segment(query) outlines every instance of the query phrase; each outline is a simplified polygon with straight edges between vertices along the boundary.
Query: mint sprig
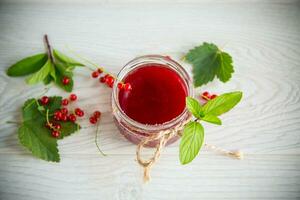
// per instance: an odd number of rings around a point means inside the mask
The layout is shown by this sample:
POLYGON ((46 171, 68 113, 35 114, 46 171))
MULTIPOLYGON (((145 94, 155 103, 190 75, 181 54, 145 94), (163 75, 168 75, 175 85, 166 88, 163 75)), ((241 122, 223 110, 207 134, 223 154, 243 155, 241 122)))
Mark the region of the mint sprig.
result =
POLYGON ((22 108, 22 123, 18 131, 18 135, 20 143, 30 151, 35 156, 41 159, 48 161, 59 162, 60 158, 58 149, 57 140, 58 139, 61 139, 72 134, 80 129, 80 126, 77 124, 69 121, 65 122, 60 121, 61 128, 60 131, 60 136, 57 138, 51 137, 51 131, 44 126, 49 120, 49 116, 53 115, 55 111, 61 109, 61 103, 62 97, 54 96, 49 98, 49 103, 44 106, 40 105, 38 99, 30 99, 25 102, 22 108))
POLYGON ((203 44, 192 49, 185 55, 184 59, 193 66, 193 72, 194 86, 197 87, 204 85, 211 81, 216 77, 221 81, 225 82, 229 81, 234 71, 232 63, 233 63, 231 56, 227 53, 219 49, 215 44, 209 43, 204 42, 203 44))
POLYGON ((242 97, 242 92, 237 92, 225 93, 213 99, 208 101, 203 107, 197 100, 191 97, 186 97, 186 104, 187 108, 195 118, 195 120, 190 122, 185 125, 183 132, 182 138, 180 144, 180 151, 179 158, 181 163, 184 164, 190 163, 198 154, 204 142, 204 130, 200 122, 201 120, 210 123, 221 125, 222 123, 218 116, 231 110, 234 106, 238 104, 242 97))
POLYGON ((44 36, 47 49, 47 53, 43 53, 27 57, 19 61, 11 66, 7 69, 7 75, 13 77, 26 76, 31 75, 25 80, 29 85, 36 84, 42 82, 46 85, 54 82, 58 86, 67 92, 71 92, 73 88, 73 75, 72 71, 78 66, 84 66, 83 64, 69 57, 56 49, 52 49, 49 43, 47 35, 44 36), (69 84, 65 85, 61 82, 64 77, 70 78, 69 84))

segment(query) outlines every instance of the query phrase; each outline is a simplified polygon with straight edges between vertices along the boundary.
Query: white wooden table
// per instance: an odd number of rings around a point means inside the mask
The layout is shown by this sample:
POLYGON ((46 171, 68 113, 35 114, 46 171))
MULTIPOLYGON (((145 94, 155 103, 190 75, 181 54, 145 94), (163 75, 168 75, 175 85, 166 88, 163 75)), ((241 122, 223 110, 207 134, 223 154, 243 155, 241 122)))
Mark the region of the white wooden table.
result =
MULTIPOLYGON (((44 2, 36 1, 23 3, 6 1, 0 2, 0 200, 45 200, 55 199, 59 200, 126 199, 231 199, 300 199, 300 27, 300 4, 296 1, 253 1, 246 3, 242 1, 218 2, 176 1, 116 2, 108 1, 44 2), (200 155, 191 164, 183 166, 178 163, 178 142, 165 149, 159 163, 152 169, 152 181, 147 184, 142 184, 142 172, 135 160, 135 146, 122 138, 112 120, 110 112, 110 89, 90 79, 88 70, 77 70, 75 92, 79 97, 78 104, 88 112, 99 109, 104 113, 102 118, 100 142, 102 149, 109 155, 105 158, 99 154, 94 143, 95 128, 84 121, 80 132, 59 142, 59 147, 62 161, 58 164, 46 162, 35 158, 19 144, 17 137, 17 126, 5 122, 9 120, 20 120, 20 108, 26 98, 37 97, 43 92, 44 85, 31 87, 24 84, 24 78, 10 78, 5 75, 6 67, 24 57, 44 50, 42 39, 43 33, 48 33, 53 46, 68 53, 67 45, 79 53, 104 66, 115 74, 126 62, 137 56, 150 53, 169 55, 179 60, 182 55, 194 46, 206 41, 216 43, 233 56, 236 71, 231 82, 224 84, 217 81, 196 90, 197 94, 204 90, 220 93, 241 89, 244 93, 243 101, 232 111, 222 117, 223 126, 205 125, 206 142, 228 149, 241 149, 245 154, 245 159, 241 161, 218 155, 203 148, 200 155)), ((53 86, 48 94, 68 95, 53 86)))

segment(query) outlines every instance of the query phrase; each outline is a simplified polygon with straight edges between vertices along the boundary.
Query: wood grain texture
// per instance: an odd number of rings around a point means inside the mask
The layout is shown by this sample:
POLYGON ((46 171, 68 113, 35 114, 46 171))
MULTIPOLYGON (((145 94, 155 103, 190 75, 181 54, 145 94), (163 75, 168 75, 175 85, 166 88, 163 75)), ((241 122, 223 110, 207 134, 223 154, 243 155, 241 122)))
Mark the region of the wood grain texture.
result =
MULTIPOLYGON (((27 3, 3 1, 0 5, 0 199, 10 200, 29 199, 211 199, 300 199, 300 193, 300 73, 300 4, 296 1, 270 1, 245 3, 240 1, 199 3, 195 1, 171 3, 167 1, 161 3, 148 1, 144 3, 101 1, 66 3, 59 1, 27 3), (136 56, 152 53, 170 55, 177 60, 192 47, 204 41, 215 42, 234 57, 235 73, 231 82, 224 84, 216 81, 196 90, 197 94, 204 90, 219 93, 235 90, 244 91, 243 101, 233 110, 222 117, 223 126, 205 125, 206 142, 229 149, 242 149, 246 155, 245 160, 239 161, 216 155, 204 148, 198 158, 188 166, 179 166, 178 155, 178 142, 164 150, 162 158, 152 171, 153 180, 144 186, 141 182, 141 171, 135 160, 135 146, 123 139, 113 122, 110 112, 110 89, 90 79, 88 70, 82 69, 76 70, 75 91, 79 97, 78 105, 88 113, 96 109, 103 111, 100 141, 102 148, 109 156, 101 158, 94 143, 94 129, 83 119, 83 130, 59 142, 59 146, 62 162, 58 164, 49 163, 35 159, 18 143, 16 131, 17 127, 5 122, 9 120, 20 120, 20 109, 25 99, 43 94, 43 86, 26 86, 22 78, 9 78, 4 73, 7 67, 21 58, 44 50, 42 40, 43 33, 48 33, 53 46, 68 53, 67 45, 79 53, 104 66, 112 72, 117 73, 124 64, 136 56)), ((67 95, 53 86, 48 94, 67 95)), ((181 62, 186 68, 191 67, 181 62)))

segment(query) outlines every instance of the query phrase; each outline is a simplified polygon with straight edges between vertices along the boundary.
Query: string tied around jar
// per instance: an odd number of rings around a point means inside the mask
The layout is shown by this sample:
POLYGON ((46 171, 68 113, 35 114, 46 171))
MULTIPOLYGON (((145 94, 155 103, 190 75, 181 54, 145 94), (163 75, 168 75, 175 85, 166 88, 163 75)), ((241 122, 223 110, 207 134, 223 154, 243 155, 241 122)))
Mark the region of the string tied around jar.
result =
MULTIPOLYGON (((161 154, 162 149, 164 148, 167 143, 172 137, 177 136, 181 137, 182 135, 182 129, 183 131, 185 125, 190 121, 191 117, 190 115, 190 117, 175 127, 170 129, 161 131, 150 136, 141 141, 137 146, 136 153, 137 161, 139 165, 143 167, 144 172, 143 174, 143 178, 144 182, 148 182, 150 179, 150 174, 151 168, 158 160, 161 154), (156 147, 153 155, 148 160, 144 160, 141 155, 142 148, 146 146, 149 142, 156 141, 154 140, 158 140, 159 142, 156 147)), ((226 156, 232 157, 238 159, 243 159, 244 156, 242 151, 230 151, 216 146, 211 144, 206 143, 205 146, 209 149, 226 156)))
POLYGON ((156 163, 160 156, 162 150, 168 141, 173 137, 178 135, 178 136, 182 135, 180 133, 183 129, 186 124, 191 120, 191 116, 190 115, 187 119, 173 128, 166 130, 161 131, 150 136, 141 141, 137 146, 136 153, 138 163, 143 167, 144 171, 144 176, 143 174, 144 182, 148 182, 150 179, 150 171, 152 166, 156 163), (156 146, 153 156, 147 160, 142 159, 141 152, 143 147, 144 147, 150 142, 154 141, 156 140, 160 141, 159 142, 156 146))

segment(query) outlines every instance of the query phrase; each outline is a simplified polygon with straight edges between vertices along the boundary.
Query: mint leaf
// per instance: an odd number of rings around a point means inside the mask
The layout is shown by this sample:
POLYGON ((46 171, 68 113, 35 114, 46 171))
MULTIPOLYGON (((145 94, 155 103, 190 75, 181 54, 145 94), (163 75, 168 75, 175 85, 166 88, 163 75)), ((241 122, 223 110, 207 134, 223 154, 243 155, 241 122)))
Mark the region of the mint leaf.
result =
POLYGON ((201 118, 201 120, 211 123, 215 124, 220 125, 222 124, 221 120, 216 116, 207 114, 206 116, 205 114, 205 116, 201 118))
POLYGON ((28 57, 25 58, 19 61, 8 68, 6 73, 7 73, 8 76, 12 76, 14 77, 19 76, 23 76, 31 74, 37 71, 46 63, 47 59, 47 56, 44 52, 43 54, 39 54, 28 57))
POLYGON ((202 106, 200 104, 197 100, 193 98, 188 96, 187 98, 186 96, 186 105, 188 110, 197 118, 201 118, 202 116, 201 117, 202 113, 201 115, 202 110, 202 106))
POLYGON ((55 58, 64 63, 70 66, 84 66, 83 64, 75 60, 74 59, 67 56, 57 50, 54 49, 53 52, 55 58))
POLYGON ((47 85, 51 83, 52 79, 51 75, 49 74, 43 81, 44 84, 47 85))
POLYGON ((188 52, 185 56, 186 61, 191 64, 192 64, 193 68, 193 72, 194 86, 197 87, 206 84, 211 81, 217 76, 222 82, 226 82, 230 79, 233 72, 234 72, 232 63, 232 59, 230 55, 226 52, 222 52, 215 44, 205 42, 201 45, 196 47, 188 52))
POLYGON ((186 164, 190 162, 196 157, 199 152, 200 149, 203 144, 204 138, 204 130, 201 124, 197 122, 192 121, 185 125, 185 126, 180 144, 180 154, 179 156, 181 164, 186 164))
POLYGON ((211 115, 218 116, 229 111, 230 110, 241 100, 242 96, 242 92, 241 92, 237 91, 239 92, 235 92, 227 93, 223 94, 217 97, 212 100, 208 101, 203 107, 203 111, 205 115, 211 115))
POLYGON ((56 63, 55 67, 56 67, 57 71, 56 69, 56 76, 57 78, 55 82, 57 86, 58 85, 61 88, 68 92, 71 92, 73 88, 74 83, 73 78, 72 79, 73 73, 68 71, 67 72, 67 68, 61 64, 60 63, 56 63), (69 84, 65 85, 62 82, 62 81, 64 77, 68 77, 70 80, 69 84))
POLYGON ((49 75, 52 77, 50 78, 54 80, 55 83, 56 79, 56 70, 54 66, 52 65, 49 75))
POLYGON ((50 60, 47 60, 47 61, 41 69, 33 74, 33 75, 27 78, 26 81, 29 84, 35 84, 42 81, 47 77, 50 72, 52 67, 53 67, 50 60))

